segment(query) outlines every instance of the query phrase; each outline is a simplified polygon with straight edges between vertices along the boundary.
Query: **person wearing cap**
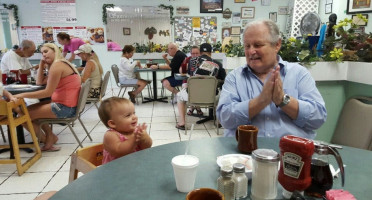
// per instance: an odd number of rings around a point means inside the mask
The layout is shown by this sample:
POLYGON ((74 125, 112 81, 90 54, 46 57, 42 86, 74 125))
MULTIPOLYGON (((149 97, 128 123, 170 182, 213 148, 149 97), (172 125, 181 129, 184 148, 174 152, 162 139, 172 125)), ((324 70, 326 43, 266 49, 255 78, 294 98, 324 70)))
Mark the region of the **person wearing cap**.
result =
POLYGON ((187 56, 186 55, 186 54, 179 50, 177 44, 173 43, 169 43, 168 46, 168 54, 164 54, 163 57, 166 63, 165 65, 151 65, 150 67, 153 69, 171 69, 171 76, 167 77, 162 80, 162 83, 164 87, 165 88, 174 94, 178 94, 178 90, 174 88, 177 86, 181 86, 183 81, 181 80, 176 80, 174 76, 174 74, 179 73, 179 67, 180 69, 182 63, 187 56), (167 57, 169 53, 169 56, 173 57, 173 58, 171 62, 167 57))
MULTIPOLYGON (((63 57, 66 57, 67 53, 71 51, 71 55, 69 59, 68 57, 68 61, 72 62, 75 58, 75 54, 73 52, 77 50, 80 46, 85 44, 85 43, 82 39, 78 38, 71 38, 70 35, 64 32, 61 32, 57 34, 57 37, 58 43, 64 46, 63 51, 63 57)), ((83 60, 82 67, 84 67, 86 63, 83 60)))
MULTIPOLYGON (((195 75, 195 73, 198 74, 197 69, 204 61, 211 62, 218 66, 218 73, 213 75, 219 80, 219 83, 221 83, 219 87, 221 87, 226 76, 226 72, 221 63, 218 61, 211 58, 212 48, 211 44, 205 43, 204 43, 200 45, 200 54, 202 54, 198 57, 195 57, 190 59, 190 63, 189 68, 195 68, 194 72, 190 75, 195 75)), ((179 119, 177 125, 176 123, 176 128, 181 130, 185 130, 185 102, 188 101, 187 91, 185 86, 177 95, 178 100, 177 103, 179 114, 179 119)), ((213 120, 213 110, 212 108, 209 112, 209 116, 207 118, 203 119, 203 122, 210 120, 213 120)), ((203 113, 200 109, 201 108, 195 108, 197 110, 197 114, 202 117, 203 113)), ((192 115, 194 109, 190 109, 188 115, 192 115)))
MULTIPOLYGON (((29 40, 23 40, 19 46, 16 45, 14 49, 6 52, 1 59, 1 67, 2 73, 7 74, 12 70, 18 70, 20 74, 30 74, 30 69, 33 68, 28 58, 34 55, 35 51, 36 51, 36 47, 33 41, 29 40)), ((34 67, 38 67, 38 65, 34 66, 34 67)))
POLYGON ((103 70, 98 57, 89 44, 85 44, 80 46, 78 50, 74 51, 74 54, 78 55, 83 61, 86 61, 86 65, 83 70, 82 73, 81 80, 83 84, 88 78, 91 80, 90 91, 88 97, 89 98, 98 98, 100 95, 100 91, 102 78, 103 70))
POLYGON ((139 94, 140 94, 147 84, 147 81, 142 79, 137 79, 136 75, 134 71, 134 70, 136 66, 140 68, 142 68, 140 61, 135 61, 132 59, 134 52, 135 48, 131 45, 125 45, 123 49, 122 50, 122 56, 120 61, 119 74, 119 82, 122 84, 136 84, 139 86, 133 91, 129 91, 128 94, 132 103, 136 103, 135 97, 139 94))
POLYGON ((247 64, 237 68, 230 72, 227 76, 220 95, 219 103, 217 107, 217 117, 225 129, 224 136, 235 137, 235 133, 238 126, 247 124, 257 126, 259 131, 257 136, 261 137, 281 137, 290 134, 305 138, 314 139, 316 135, 315 130, 319 128, 325 122, 327 115, 324 101, 316 86, 315 82, 310 73, 306 68, 296 63, 290 63, 282 60, 278 53, 281 47, 281 39, 278 26, 270 20, 260 20, 251 22, 246 26, 243 34, 244 42, 244 47, 247 64))
MULTIPOLYGON (((51 101, 46 100, 39 103, 28 106, 28 112, 33 123, 33 127, 38 138, 41 143, 45 143, 41 150, 44 151, 57 151, 61 149, 53 145, 58 141, 58 138, 52 131, 48 124, 45 124, 41 127, 37 120, 41 118, 69 118, 75 116, 81 84, 81 78, 76 68, 62 56, 58 46, 52 43, 44 43, 41 49, 42 58, 40 62, 36 80, 37 85, 46 85, 45 89, 32 92, 27 92, 14 95, 15 98, 36 98, 40 99, 42 98, 51 97, 51 101), (44 72, 48 70, 48 74, 44 72)), ((17 111, 21 114, 21 111, 17 111)))

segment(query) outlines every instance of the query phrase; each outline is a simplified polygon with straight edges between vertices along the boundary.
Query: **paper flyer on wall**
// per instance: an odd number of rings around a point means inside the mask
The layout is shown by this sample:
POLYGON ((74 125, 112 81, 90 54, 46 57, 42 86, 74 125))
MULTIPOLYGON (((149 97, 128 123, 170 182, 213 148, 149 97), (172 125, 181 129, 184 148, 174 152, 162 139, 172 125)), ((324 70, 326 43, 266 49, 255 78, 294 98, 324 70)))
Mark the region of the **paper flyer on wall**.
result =
POLYGON ((41 14, 42 22, 45 23, 77 23, 76 12, 76 7, 75 0, 40 0, 41 8, 41 14))
POLYGON ((42 27, 40 26, 21 26, 20 33, 21 42, 23 40, 30 40, 34 42, 36 44, 34 45, 39 45, 43 43, 43 41, 42 37, 40 37, 42 34, 42 27))

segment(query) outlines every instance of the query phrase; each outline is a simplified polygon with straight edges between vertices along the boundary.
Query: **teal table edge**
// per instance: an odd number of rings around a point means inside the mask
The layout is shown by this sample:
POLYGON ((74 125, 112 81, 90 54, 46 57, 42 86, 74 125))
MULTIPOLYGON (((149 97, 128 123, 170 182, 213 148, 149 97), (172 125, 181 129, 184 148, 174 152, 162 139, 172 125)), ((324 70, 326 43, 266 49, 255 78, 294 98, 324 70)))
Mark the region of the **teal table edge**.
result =
MULTIPOLYGON (((52 200, 65 199, 91 200, 96 199, 151 199, 155 200, 168 199, 185 199, 186 193, 181 193, 176 190, 171 160, 174 156, 184 154, 187 142, 177 142, 151 148, 128 155, 111 162, 96 169, 84 175, 66 186, 58 192, 51 198, 52 200)), ((195 184, 195 188, 207 187, 216 189, 218 185, 216 181, 219 175, 219 168, 216 162, 217 157, 222 155, 239 153, 237 149, 237 143, 234 138, 227 138, 222 137, 218 138, 199 139, 190 141, 190 145, 189 154, 197 156, 200 161, 198 168, 195 184)), ((369 199, 372 195, 372 175, 371 171, 372 161, 372 152, 370 151, 347 147, 339 151, 345 164, 346 180, 344 189, 349 191, 358 199, 369 199)), ((258 138, 258 147, 261 148, 273 149, 279 153, 279 138, 258 138)), ((335 179, 333 188, 340 189, 341 178, 335 179)), ((278 194, 277 199, 281 199, 281 187, 278 182, 278 194)), ((335 159, 329 156, 331 165, 337 166, 335 159)))

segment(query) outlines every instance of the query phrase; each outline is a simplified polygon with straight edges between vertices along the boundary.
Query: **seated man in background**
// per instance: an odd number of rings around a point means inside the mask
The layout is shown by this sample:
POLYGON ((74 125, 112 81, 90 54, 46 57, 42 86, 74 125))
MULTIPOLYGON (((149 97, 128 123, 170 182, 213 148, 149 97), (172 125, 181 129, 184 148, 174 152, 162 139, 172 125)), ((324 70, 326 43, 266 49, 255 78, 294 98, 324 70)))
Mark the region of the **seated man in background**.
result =
POLYGON ((174 76, 175 73, 179 73, 179 69, 182 63, 187 56, 181 51, 179 50, 177 45, 174 43, 170 43, 168 46, 168 54, 163 54, 163 57, 166 63, 165 65, 152 65, 151 68, 156 69, 171 69, 171 76, 167 77, 162 80, 162 83, 164 87, 165 88, 174 94, 178 94, 178 90, 175 89, 176 86, 181 86, 182 84, 182 80, 176 80, 174 76), (170 56, 174 58, 170 61, 167 57, 169 53, 170 56))
POLYGON ((19 75, 20 74, 25 74, 29 75, 30 73, 30 69, 33 67, 30 62, 27 58, 33 56, 36 50, 36 47, 33 41, 29 40, 23 40, 19 46, 15 45, 13 49, 6 52, 1 59, 1 67, 2 73, 7 74, 12 70, 18 70, 19 75))
MULTIPOLYGON (((190 65, 187 67, 191 69, 195 68, 193 75, 208 75, 215 76, 222 83, 226 76, 226 72, 225 70, 220 62, 211 58, 212 46, 207 43, 203 43, 200 47, 201 56, 190 59, 190 65), (214 71, 205 71, 199 68, 204 64, 204 62, 208 63, 215 66, 214 71)), ((185 130, 185 102, 188 101, 188 96, 186 88, 186 85, 178 95, 179 100, 177 103, 179 114, 179 120, 176 126, 177 129, 185 130)), ((213 110, 210 108, 209 115, 206 119, 201 120, 201 122, 197 122, 198 124, 213 119, 213 110)), ((196 108, 198 115, 204 115, 200 108, 196 108)), ((190 112, 190 116, 193 112, 193 108, 190 112)))
POLYGON ((281 40, 278 27, 275 23, 269 20, 249 22, 244 31, 244 45, 247 65, 239 67, 230 72, 226 78, 221 94, 217 110, 217 116, 221 123, 225 129, 224 136, 235 136, 235 132, 238 126, 246 124, 257 126, 259 130, 258 136, 263 137, 280 137, 290 134, 306 138, 313 139, 316 135, 315 130, 319 128, 325 121, 327 116, 324 100, 316 87, 315 82, 308 70, 297 63, 290 63, 282 60, 278 53, 281 46, 281 40))

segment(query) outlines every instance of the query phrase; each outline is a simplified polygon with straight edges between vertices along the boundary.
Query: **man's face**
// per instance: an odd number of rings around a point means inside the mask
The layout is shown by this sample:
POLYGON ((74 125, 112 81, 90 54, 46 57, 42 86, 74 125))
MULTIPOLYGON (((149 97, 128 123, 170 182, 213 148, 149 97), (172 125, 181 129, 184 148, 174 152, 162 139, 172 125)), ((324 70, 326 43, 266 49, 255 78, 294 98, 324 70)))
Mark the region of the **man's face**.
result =
POLYGON ((175 45, 174 45, 168 45, 168 54, 172 57, 174 57, 175 53, 176 55, 177 49, 175 45))
POLYGON ((277 65, 277 54, 280 49, 281 43, 280 39, 275 45, 271 44, 269 31, 267 27, 263 24, 259 24, 254 26, 250 28, 245 32, 244 39, 244 46, 247 63, 254 71, 259 73, 263 73, 267 72, 273 68, 277 65))
POLYGON ((196 57, 200 56, 200 50, 197 48, 192 48, 191 51, 191 57, 196 57))
POLYGON ((36 50, 36 46, 34 45, 33 45, 29 48, 27 48, 23 49, 24 58, 25 57, 27 58, 33 56, 36 50))

